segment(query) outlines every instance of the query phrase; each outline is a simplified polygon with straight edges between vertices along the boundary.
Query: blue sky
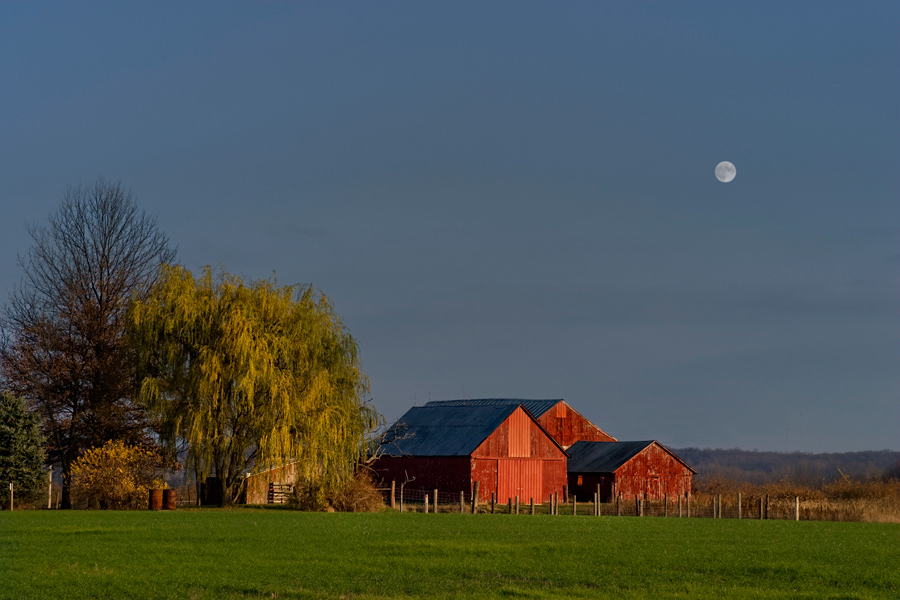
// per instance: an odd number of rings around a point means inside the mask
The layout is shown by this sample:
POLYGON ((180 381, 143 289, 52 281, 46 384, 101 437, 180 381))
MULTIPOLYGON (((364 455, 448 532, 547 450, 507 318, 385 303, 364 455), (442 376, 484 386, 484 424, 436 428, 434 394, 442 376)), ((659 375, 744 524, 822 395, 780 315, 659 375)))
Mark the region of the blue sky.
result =
POLYGON ((619 439, 657 439, 672 446, 818 451, 900 449, 900 75, 900 5, 893 2, 481 3, 0 3, 0 295, 21 278, 15 256, 30 246, 24 223, 42 221, 58 204, 66 187, 103 177, 123 181, 179 248, 179 260, 190 269, 216 264, 252 279, 277 275, 281 283, 312 283, 329 296, 360 345, 375 404, 389 420, 430 399, 493 397, 562 398, 619 439), (721 159, 738 166, 734 182, 719 184, 712 171, 721 159))

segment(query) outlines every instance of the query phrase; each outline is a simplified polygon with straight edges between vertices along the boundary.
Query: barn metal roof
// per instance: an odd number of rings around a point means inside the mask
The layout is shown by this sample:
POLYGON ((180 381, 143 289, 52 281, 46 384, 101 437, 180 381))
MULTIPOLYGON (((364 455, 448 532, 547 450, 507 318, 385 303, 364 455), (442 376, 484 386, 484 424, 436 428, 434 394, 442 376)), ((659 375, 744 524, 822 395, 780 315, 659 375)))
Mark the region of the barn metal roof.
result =
POLYGON ((469 456, 489 436, 518 408, 519 404, 455 405, 438 405, 434 406, 430 403, 423 407, 414 407, 402 416, 387 432, 385 439, 391 441, 382 445, 378 453, 390 456, 412 455, 417 456, 469 456))
POLYGON ((655 444, 659 446, 692 472, 696 474, 696 470, 691 467, 664 445, 654 440, 647 441, 605 442, 585 441, 579 441, 567 448, 569 455, 568 472, 595 473, 612 473, 650 445, 655 444))
POLYGON ((570 446, 567 450, 570 456, 568 463, 568 472, 591 473, 612 473, 654 442, 652 439, 648 441, 605 442, 579 441, 570 446))
POLYGON ((509 399, 496 398, 492 399, 469 399, 438 401, 432 401, 425 404, 425 407, 454 406, 459 407, 465 406, 469 407, 499 405, 522 405, 536 418, 538 418, 553 407, 564 400, 560 399, 509 399))

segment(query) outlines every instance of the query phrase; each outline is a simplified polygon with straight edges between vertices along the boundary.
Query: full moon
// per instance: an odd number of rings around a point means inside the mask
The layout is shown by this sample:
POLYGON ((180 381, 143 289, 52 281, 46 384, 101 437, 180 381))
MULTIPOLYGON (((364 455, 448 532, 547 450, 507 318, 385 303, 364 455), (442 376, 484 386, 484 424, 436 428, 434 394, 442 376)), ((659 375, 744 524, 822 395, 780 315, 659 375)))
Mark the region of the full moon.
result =
POLYGON ((732 181, 736 175, 736 168, 730 161, 722 161, 715 167, 715 177, 721 182, 727 183, 732 181))

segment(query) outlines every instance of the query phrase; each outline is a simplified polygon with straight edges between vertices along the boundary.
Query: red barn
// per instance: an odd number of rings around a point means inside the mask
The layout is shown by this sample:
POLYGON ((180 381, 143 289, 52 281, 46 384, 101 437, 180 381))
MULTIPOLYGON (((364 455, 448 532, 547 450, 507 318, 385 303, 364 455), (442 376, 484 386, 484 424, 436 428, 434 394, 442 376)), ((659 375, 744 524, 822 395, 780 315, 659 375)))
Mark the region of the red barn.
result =
POLYGON ((470 499, 475 481, 479 482, 479 501, 489 501, 495 491, 501 503, 517 495, 523 503, 532 498, 537 502, 549 501, 554 492, 563 493, 566 482, 566 452, 521 405, 508 403, 470 406, 438 405, 412 408, 391 427, 372 467, 383 483, 412 481, 406 484, 406 489, 430 492, 434 489, 451 493, 465 492, 470 499))
POLYGON ((545 430, 565 449, 578 441, 592 441, 615 442, 616 438, 609 435, 573 409, 563 399, 536 400, 516 399, 473 399, 467 400, 434 401, 427 403, 425 407, 450 406, 471 407, 497 405, 523 405, 545 430))
POLYGON ((599 484, 602 501, 610 501, 619 492, 628 499, 637 496, 648 499, 662 499, 666 493, 671 497, 690 494, 694 470, 663 445, 655 441, 633 441, 629 442, 578 442, 569 447, 568 478, 569 492, 585 499, 592 498, 599 484))

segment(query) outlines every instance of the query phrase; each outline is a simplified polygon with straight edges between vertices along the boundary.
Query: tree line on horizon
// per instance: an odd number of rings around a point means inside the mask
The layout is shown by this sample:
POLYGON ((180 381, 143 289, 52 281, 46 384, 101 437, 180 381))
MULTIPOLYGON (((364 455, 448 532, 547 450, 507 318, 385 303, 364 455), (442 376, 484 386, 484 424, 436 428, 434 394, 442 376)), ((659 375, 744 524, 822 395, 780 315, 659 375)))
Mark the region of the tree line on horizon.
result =
POLYGON ((100 178, 93 185, 68 188, 57 211, 43 224, 26 226, 33 244, 18 260, 23 276, 0 313, 0 480, 13 482, 23 494, 45 485, 47 465, 62 471, 61 507, 72 508, 73 475, 87 472, 77 464, 112 442, 120 456, 130 447, 159 456, 170 465, 180 450, 199 481, 212 474, 223 483, 222 503, 231 503, 240 495, 245 473, 297 460, 304 480, 319 496, 350 481, 381 416, 366 398, 370 385, 360 365, 358 344, 343 325, 330 299, 310 285, 283 285, 267 280, 251 281, 207 267, 197 276, 175 262, 177 253, 154 219, 139 209, 129 190, 100 178))
POLYGON ((900 452, 887 450, 834 453, 779 452, 753 450, 690 447, 674 450, 685 461, 698 471, 696 478, 699 485, 711 480, 728 480, 738 483, 760 485, 785 481, 814 487, 846 479, 860 480, 891 479, 900 479, 900 452))

